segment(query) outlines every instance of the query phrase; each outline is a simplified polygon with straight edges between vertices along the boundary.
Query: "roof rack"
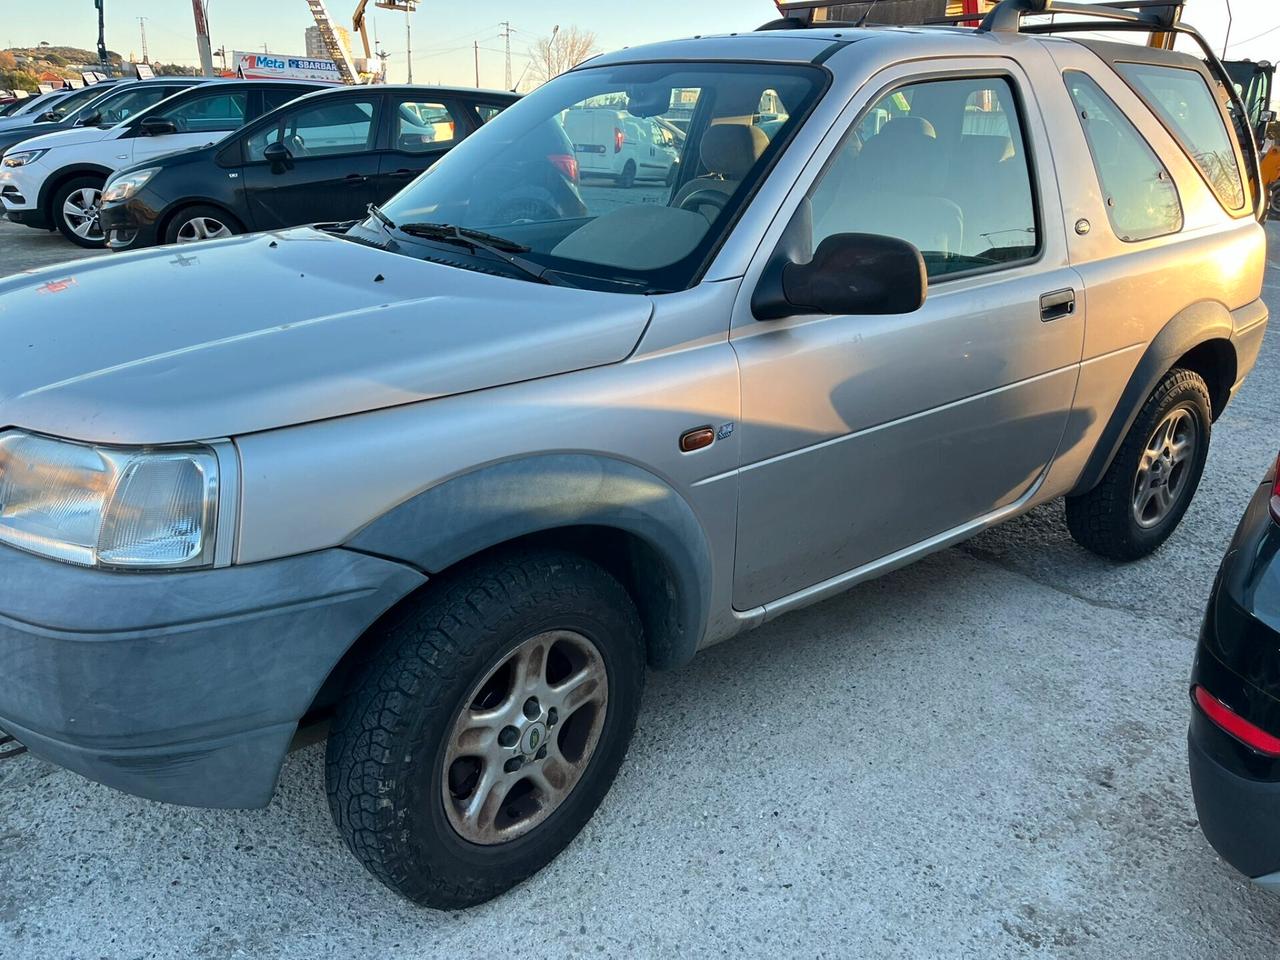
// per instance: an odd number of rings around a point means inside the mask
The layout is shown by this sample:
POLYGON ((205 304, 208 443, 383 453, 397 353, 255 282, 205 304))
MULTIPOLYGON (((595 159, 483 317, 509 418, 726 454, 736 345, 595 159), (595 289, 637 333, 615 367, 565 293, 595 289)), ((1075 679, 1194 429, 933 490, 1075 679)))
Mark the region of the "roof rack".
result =
MULTIPOLYGON (((1175 28, 1180 22, 1180 15, 1184 3, 1179 0, 1110 0, 1098 3, 1082 3, 1071 0, 1002 0, 986 14, 979 29, 988 32, 1020 32, 1022 17, 1026 15, 1071 14, 1138 25, 1147 30, 1166 31, 1175 28)), ((1115 28, 1111 25, 1103 26, 1095 24, 1092 29, 1115 28)))

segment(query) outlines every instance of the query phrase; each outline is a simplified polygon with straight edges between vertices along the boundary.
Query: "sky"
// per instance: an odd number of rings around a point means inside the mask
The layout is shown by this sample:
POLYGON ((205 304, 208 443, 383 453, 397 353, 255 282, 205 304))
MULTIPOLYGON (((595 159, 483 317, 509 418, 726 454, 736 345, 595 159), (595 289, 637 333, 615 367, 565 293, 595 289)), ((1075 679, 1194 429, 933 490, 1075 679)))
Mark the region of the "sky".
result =
MULTIPOLYGON (((411 18, 414 80, 418 83, 474 84, 473 42, 479 42, 481 86, 503 87, 505 68, 501 21, 510 21, 513 80, 522 76, 531 44, 558 25, 595 31, 601 51, 692 34, 749 30, 777 15, 771 0, 471 0, 464 3, 424 0, 411 18)), ((303 30, 313 23, 305 0, 208 0, 208 16, 213 49, 262 50, 264 45, 276 54, 304 54, 303 30)), ((142 56, 138 17, 144 17, 149 51, 153 61, 197 64, 191 4, 186 0, 105 0, 107 46, 124 55, 142 56)), ((1188 0, 1184 19, 1198 27, 1220 52, 1227 32, 1228 8, 1233 14, 1228 53, 1233 58, 1280 60, 1280 0, 1188 0)), ((96 15, 92 0, 0 0, 0 47, 33 47, 41 41, 93 49, 96 45, 96 15)), ((383 50, 390 54, 388 76, 393 83, 406 78, 405 15, 375 9, 371 2, 368 9, 383 50)), ((327 0, 331 17, 346 26, 356 0, 327 0)))

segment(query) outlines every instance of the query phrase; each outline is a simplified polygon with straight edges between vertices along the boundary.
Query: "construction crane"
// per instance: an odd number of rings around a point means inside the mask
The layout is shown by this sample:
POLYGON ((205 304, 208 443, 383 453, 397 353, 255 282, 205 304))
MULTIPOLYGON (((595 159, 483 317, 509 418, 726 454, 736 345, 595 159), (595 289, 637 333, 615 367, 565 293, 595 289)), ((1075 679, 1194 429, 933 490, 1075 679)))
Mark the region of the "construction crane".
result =
POLYGON ((349 52, 342 43, 335 30, 333 21, 323 0, 306 0, 317 26, 321 39, 330 58, 335 64, 343 82, 347 84, 359 84, 364 81, 357 71, 349 52))
MULTIPOLYGON (((354 32, 358 33, 361 39, 366 60, 371 59, 374 55, 370 45, 367 23, 365 19, 365 11, 370 0, 359 0, 353 15, 352 24, 354 32)), ((419 0, 375 0, 374 6, 381 9, 402 12, 409 14, 415 11, 419 0)), ((383 59, 385 72, 385 55, 379 54, 383 59)), ((412 67, 410 63, 410 77, 412 67)))

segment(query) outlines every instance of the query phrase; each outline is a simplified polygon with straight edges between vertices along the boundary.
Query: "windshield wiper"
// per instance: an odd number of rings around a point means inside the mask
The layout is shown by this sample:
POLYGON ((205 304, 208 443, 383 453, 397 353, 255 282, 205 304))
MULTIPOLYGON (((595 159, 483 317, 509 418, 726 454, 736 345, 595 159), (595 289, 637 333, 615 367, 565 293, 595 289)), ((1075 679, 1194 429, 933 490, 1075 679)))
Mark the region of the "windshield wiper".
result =
POLYGON ((374 203, 367 204, 367 210, 370 215, 379 221, 383 226, 389 230, 396 230, 396 224, 374 203))
POLYGON ((420 222, 412 222, 393 227, 401 232, 414 237, 467 246, 474 250, 481 250, 503 261, 538 282, 554 285, 567 285, 561 281, 554 280, 548 275, 545 267, 513 254, 526 253, 530 248, 500 236, 451 224, 420 222))

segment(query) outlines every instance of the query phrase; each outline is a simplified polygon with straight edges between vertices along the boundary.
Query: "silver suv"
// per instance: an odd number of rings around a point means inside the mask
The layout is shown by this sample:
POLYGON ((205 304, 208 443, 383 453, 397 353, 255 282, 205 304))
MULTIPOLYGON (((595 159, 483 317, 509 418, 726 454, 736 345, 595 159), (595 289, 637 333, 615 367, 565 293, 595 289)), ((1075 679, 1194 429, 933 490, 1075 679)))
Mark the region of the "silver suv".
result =
MULTIPOLYGON (((266 805, 299 728, 328 723, 327 788, 334 818, 351 851, 381 880, 415 902, 453 908, 490 898, 543 867, 583 828, 616 776, 635 725, 646 668, 679 668, 699 650, 1065 495, 1070 532, 1089 550, 1122 561, 1147 555, 1173 533, 1200 480, 1213 424, 1255 361, 1266 323, 1256 154, 1234 127, 1240 106, 1217 61, 1144 46, 1040 35, 1010 0, 980 28, 864 29, 826 25, 669 42, 599 57, 541 87, 490 122, 364 222, 226 239, 57 268, 0 282, 0 724, 37 755, 126 792, 173 803, 248 808, 266 805), (581 184, 567 113, 606 105, 684 132, 674 183, 581 184)), ((1146 15, 1100 8, 1119 28, 1151 26, 1146 15)))

